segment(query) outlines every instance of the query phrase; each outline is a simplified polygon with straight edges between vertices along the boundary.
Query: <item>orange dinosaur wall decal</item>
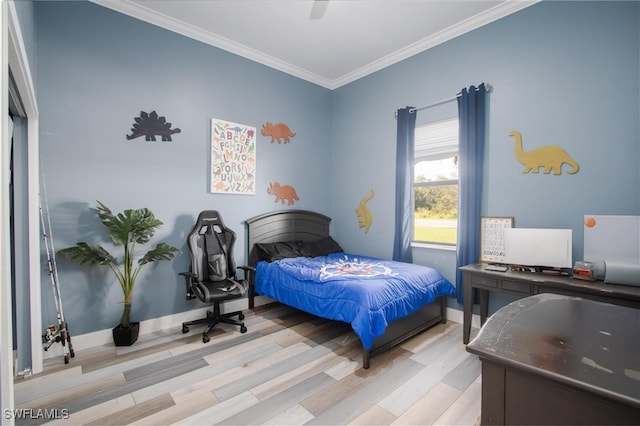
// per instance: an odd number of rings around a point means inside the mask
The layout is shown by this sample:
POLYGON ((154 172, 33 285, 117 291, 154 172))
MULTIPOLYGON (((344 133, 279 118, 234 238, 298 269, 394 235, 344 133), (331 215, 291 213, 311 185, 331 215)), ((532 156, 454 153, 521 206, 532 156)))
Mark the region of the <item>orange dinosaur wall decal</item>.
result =
POLYGON ((270 136, 272 144, 276 139, 280 145, 282 138, 285 144, 290 142, 290 138, 295 137, 297 133, 293 133, 285 123, 279 123, 273 124, 270 122, 266 122, 262 127, 261 134, 264 136, 270 136))
POLYGON ((275 195, 275 202, 281 201, 282 204, 284 204, 286 199, 289 205, 293 205, 295 201, 300 200, 293 186, 287 185, 283 185, 281 186, 279 182, 274 182, 269 185, 267 192, 270 195, 275 195))
POLYGON ((369 209, 365 204, 374 197, 375 194, 372 188, 369 194, 362 199, 359 204, 358 208, 356 208, 356 213, 358 220, 359 228, 364 228, 367 234, 372 223, 372 215, 369 209))
POLYGON ((555 175, 562 175, 562 165, 567 164, 573 168, 566 173, 575 175, 579 170, 579 164, 567 154, 565 150, 560 147, 552 145, 539 147, 528 151, 524 151, 520 132, 514 130, 508 134, 515 138, 515 156, 518 161, 525 166, 523 173, 539 173, 539 168, 543 167, 543 173, 548 174, 553 170, 555 175))

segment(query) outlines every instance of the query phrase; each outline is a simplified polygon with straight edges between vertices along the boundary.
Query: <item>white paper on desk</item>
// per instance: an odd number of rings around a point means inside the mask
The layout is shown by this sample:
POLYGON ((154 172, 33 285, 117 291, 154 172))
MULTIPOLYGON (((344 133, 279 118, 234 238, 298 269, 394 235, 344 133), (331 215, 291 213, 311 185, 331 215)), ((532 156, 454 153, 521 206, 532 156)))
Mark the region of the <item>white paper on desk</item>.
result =
POLYGON ((602 215, 584 215, 584 260, 597 263, 605 260, 633 264, 640 264, 640 216, 602 215))

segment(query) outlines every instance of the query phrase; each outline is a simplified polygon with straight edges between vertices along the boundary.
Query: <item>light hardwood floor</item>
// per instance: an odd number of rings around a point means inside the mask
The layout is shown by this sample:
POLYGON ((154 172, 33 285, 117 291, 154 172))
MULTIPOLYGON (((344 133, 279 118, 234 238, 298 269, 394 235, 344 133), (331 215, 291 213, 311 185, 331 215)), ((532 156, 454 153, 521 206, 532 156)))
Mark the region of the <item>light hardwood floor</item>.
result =
POLYGON ((361 344, 348 324, 324 320, 278 304, 272 304, 244 312, 248 332, 241 335, 236 327, 223 325, 211 335, 211 341, 204 345, 201 338, 202 327, 191 327, 189 334, 182 334, 180 324, 174 329, 143 336, 131 347, 106 346, 77 352, 66 366, 60 358, 47 360, 44 373, 15 383, 15 408, 27 410, 15 424, 171 425, 190 425, 293 425, 298 424, 339 425, 472 425, 478 423, 480 414, 480 364, 477 357, 465 351, 460 324, 453 322, 438 325, 392 350, 372 358, 369 370, 362 369, 361 344))

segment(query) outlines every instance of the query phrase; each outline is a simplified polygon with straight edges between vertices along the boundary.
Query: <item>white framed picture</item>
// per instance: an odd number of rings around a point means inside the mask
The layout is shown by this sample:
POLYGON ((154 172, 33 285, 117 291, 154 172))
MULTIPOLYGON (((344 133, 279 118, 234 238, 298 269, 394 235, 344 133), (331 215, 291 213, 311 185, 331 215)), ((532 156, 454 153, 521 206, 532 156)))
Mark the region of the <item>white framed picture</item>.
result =
POLYGON ((505 247, 504 230, 508 228, 513 228, 514 224, 514 217, 481 217, 481 235, 480 262, 504 263, 505 257, 505 247))
POLYGON ((211 124, 211 152, 210 175, 210 192, 215 193, 255 195, 256 151, 256 129, 255 127, 213 118, 211 124))

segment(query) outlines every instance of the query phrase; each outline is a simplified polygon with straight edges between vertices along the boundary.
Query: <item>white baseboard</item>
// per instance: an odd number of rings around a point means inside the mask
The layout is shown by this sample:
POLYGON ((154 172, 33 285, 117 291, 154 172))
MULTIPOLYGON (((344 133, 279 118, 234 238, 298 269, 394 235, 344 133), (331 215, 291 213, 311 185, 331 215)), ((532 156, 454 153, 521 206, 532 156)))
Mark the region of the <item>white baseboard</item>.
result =
MULTIPOLYGON (((144 321, 140 323, 140 336, 167 330, 174 328, 178 329, 185 322, 204 317, 209 308, 204 307, 188 311, 169 315, 144 321)), ((112 331, 110 328, 76 336, 71 335, 72 346, 75 352, 95 347, 106 346, 113 345, 112 331)), ((248 299, 240 299, 231 301, 222 304, 222 313, 248 309, 248 299)), ((446 314, 448 320, 459 323, 463 323, 463 312, 452 308, 447 308, 446 314)), ((54 344, 44 355, 45 359, 53 358, 59 356, 63 356, 63 350, 62 346, 58 344, 54 344)), ((260 306, 273 302, 273 300, 263 296, 257 296, 255 299, 255 306, 260 306)), ((479 316, 474 314, 472 317, 472 327, 480 328, 480 321, 479 316)))
MULTIPOLYGON (((197 309, 165 316, 140 322, 140 332, 139 337, 160 331, 168 330, 173 328, 180 329, 182 323, 193 320, 205 317, 206 311, 212 309, 209 307, 203 307, 197 309)), ((113 345, 112 329, 105 329, 76 336, 71 333, 71 341, 74 351, 82 351, 80 350, 96 347, 113 345)), ((222 313, 248 309, 248 299, 239 299, 226 302, 221 306, 222 313)), ((63 356, 63 347, 59 344, 54 344, 48 351, 44 352, 44 358, 47 359, 59 356, 63 356)))
MULTIPOLYGON (((463 322, 463 311, 447 307, 446 310, 447 320, 448 320, 462 324, 463 322)), ((473 314, 471 324, 472 328, 480 328, 480 318, 478 314, 473 314)))

